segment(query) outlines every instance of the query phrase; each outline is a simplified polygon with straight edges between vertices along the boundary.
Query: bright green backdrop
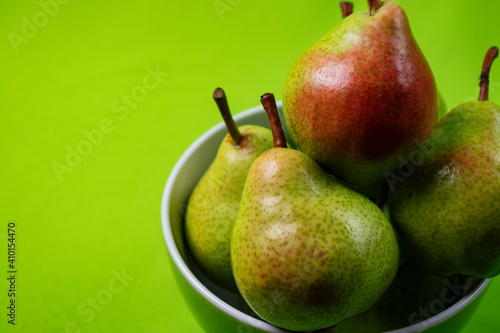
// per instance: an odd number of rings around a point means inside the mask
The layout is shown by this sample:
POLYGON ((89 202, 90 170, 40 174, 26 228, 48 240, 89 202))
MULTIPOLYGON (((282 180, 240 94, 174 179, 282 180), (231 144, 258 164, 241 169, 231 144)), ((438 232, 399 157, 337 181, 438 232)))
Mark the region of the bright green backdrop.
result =
MULTIPOLYGON (((170 171, 184 150, 202 133, 221 120, 210 95, 217 85, 225 88, 234 113, 259 104, 259 95, 270 90, 281 100, 282 87, 287 71, 301 51, 340 21, 338 1, 322 0, 305 1, 219 0, 166 1, 162 0, 120 1, 61 0, 17 1, 0 2, 0 166, 0 285, 1 331, 32 332, 202 332, 184 303, 171 274, 161 230, 160 205, 162 191, 170 171), (8 221, 16 221, 17 253, 17 326, 7 325, 6 235, 8 221), (77 148, 87 156, 66 158, 77 148)), ((476 98, 478 78, 483 57, 489 47, 500 42, 500 5, 497 1, 401 0, 401 5, 407 10, 414 33, 434 71, 440 89, 450 107, 476 98)), ((499 332, 500 280, 495 280, 478 311, 463 332, 499 332)), ((500 63, 496 63, 491 74, 491 100, 500 102, 500 63)), ((366 10, 366 3, 355 0, 355 10, 366 10)))

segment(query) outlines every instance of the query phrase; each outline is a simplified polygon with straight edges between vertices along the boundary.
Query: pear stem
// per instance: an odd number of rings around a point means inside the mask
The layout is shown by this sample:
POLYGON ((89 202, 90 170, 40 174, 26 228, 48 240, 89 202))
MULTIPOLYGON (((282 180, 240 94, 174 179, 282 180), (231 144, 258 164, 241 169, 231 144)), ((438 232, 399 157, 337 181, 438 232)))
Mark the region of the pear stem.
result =
POLYGON ((272 133, 273 134, 274 146, 276 148, 287 148, 286 138, 285 137, 281 124, 275 99, 273 93, 266 93, 262 95, 260 100, 268 116, 272 133))
POLYGON ((491 47, 488 51, 486 55, 483 63, 482 70, 480 77, 480 91, 478 101, 488 101, 489 87, 489 75, 493 60, 497 57, 499 53, 499 49, 496 47, 491 47))
POLYGON ((381 0, 368 0, 368 4, 370 16, 374 16, 376 12, 383 4, 381 0))
POLYGON ((222 88, 216 88, 213 94, 213 97, 217 105, 225 123, 228 131, 232 138, 236 147, 239 145, 242 139, 242 136, 238 128, 235 123, 230 111, 225 93, 222 88))
POLYGON ((344 19, 353 13, 353 3, 351 2, 340 1, 340 6, 342 11, 342 15, 344 19))

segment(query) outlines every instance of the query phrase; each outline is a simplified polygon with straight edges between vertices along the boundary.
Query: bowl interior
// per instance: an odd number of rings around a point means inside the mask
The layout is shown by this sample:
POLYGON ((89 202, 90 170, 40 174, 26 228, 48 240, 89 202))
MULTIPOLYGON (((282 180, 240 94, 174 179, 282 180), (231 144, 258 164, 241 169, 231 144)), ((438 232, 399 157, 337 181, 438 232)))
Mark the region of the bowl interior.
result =
MULTIPOLYGON (((248 325, 266 332, 281 333, 288 332, 267 323, 259 318, 248 306, 241 296, 220 287, 207 278, 195 263, 186 245, 183 228, 184 224, 183 218, 187 202, 192 191, 215 157, 219 146, 227 132, 223 121, 212 128, 195 141, 182 156, 172 171, 167 182, 162 202, 162 226, 169 253, 178 269, 194 288, 215 306, 248 325)), ((460 277, 461 295, 452 302, 448 302, 444 307, 439 307, 440 311, 432 313, 432 317, 409 326, 390 332, 393 333, 402 333, 417 332, 441 323, 460 311, 476 298, 485 288, 489 281, 481 279, 460 277)), ((267 116, 263 108, 259 106, 235 115, 234 119, 238 126, 252 124, 269 128, 267 116)), ((283 119, 282 104, 278 101, 278 106, 285 134, 289 143, 294 146, 283 119)), ((451 286, 458 281, 449 280, 447 284, 451 286)), ((441 295, 436 295, 437 300, 441 295)), ((442 281, 446 287, 446 281, 442 281)))

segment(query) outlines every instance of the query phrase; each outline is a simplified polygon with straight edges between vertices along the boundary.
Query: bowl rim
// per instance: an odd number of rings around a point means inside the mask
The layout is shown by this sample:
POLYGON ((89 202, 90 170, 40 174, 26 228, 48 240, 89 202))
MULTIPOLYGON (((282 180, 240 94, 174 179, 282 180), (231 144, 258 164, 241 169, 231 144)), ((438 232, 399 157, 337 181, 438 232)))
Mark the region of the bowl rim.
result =
MULTIPOLYGON (((207 300, 219 309, 228 315, 248 325, 261 330, 274 333, 285 333, 290 331, 280 328, 271 324, 242 312, 226 303, 213 293, 202 283, 198 279, 190 269, 182 257, 181 253, 177 247, 175 241, 172 231, 169 216, 169 204, 173 187, 176 179, 183 166, 190 157, 199 147, 202 143, 225 127, 224 121, 221 121, 209 129, 194 141, 181 156, 175 164, 168 177, 161 200, 161 216, 162 230, 169 254, 178 269, 191 286, 207 300)), ((464 297, 460 298, 457 302, 445 310, 427 319, 409 326, 386 332, 384 333, 405 333, 416 332, 433 327, 450 318, 466 307, 480 295, 488 285, 491 279, 482 279, 482 281, 464 297)), ((263 106, 256 106, 233 115, 235 122, 264 111, 263 106)), ((277 101, 278 109, 282 109, 282 100, 277 101)))

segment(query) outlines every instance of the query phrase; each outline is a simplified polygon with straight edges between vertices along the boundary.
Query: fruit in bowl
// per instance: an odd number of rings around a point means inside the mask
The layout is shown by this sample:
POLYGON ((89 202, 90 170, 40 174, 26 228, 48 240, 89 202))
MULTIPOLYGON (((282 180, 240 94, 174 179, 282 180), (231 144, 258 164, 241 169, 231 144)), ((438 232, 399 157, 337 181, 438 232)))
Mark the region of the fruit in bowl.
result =
POLYGON ((206 274, 222 286, 235 289, 230 259, 230 240, 234 222, 238 213, 243 187, 251 164, 259 155, 273 146, 272 132, 267 128, 261 126, 249 125, 237 127, 231 115, 224 90, 218 87, 214 92, 214 98, 222 115, 229 133, 224 138, 214 160, 191 194, 186 210, 185 225, 186 240, 195 259, 206 274))
MULTIPOLYGON (((444 327, 470 314, 489 281, 485 279, 500 274, 500 238, 497 214, 500 179, 498 139, 498 107, 489 102, 463 106, 445 116, 443 98, 438 92, 430 69, 410 31, 407 19, 400 6, 390 1, 368 0, 369 12, 352 14, 352 7, 342 4, 344 21, 302 55, 292 69, 285 85, 283 116, 288 126, 283 127, 273 94, 265 94, 260 98, 269 121, 262 128, 251 122, 238 128, 231 117, 222 91, 216 89, 215 96, 230 134, 216 139, 213 131, 200 138, 179 162, 169 179, 163 202, 164 230, 178 279, 194 309, 204 309, 208 313, 223 313, 227 320, 223 327, 267 332, 310 331, 373 331, 415 332, 434 327, 444 327), (399 166, 401 154, 412 154, 421 141, 429 139, 438 142, 438 153, 428 157, 420 170, 398 190, 380 181, 399 166), (466 116, 457 137, 444 130, 457 115, 466 116), (204 164, 194 173, 190 162, 195 154, 204 158, 204 164), (440 193, 455 195, 455 200, 436 206, 440 193), (365 185, 379 191, 376 201, 364 195, 365 185), (456 155, 456 146, 474 152, 472 158, 456 155), (173 202, 187 207, 185 216, 172 211, 173 202), (217 154, 199 150, 208 143, 219 147, 217 154), (433 181, 449 174, 458 176, 446 182, 433 181), (477 194, 486 188, 491 197, 481 199, 477 194), (455 202, 464 202, 459 212, 453 213, 455 202), (191 178, 179 193, 175 191, 187 177, 191 178), (478 189, 472 185, 476 179, 483 180, 478 189), (432 316, 422 312, 426 307, 433 310, 432 316), (472 207, 485 207, 485 215, 472 207), (475 217, 480 217, 481 225, 474 225, 475 217), (447 223, 435 218, 443 215, 447 223)), ((492 48, 486 58, 481 83, 481 102, 487 95, 489 68, 499 49, 492 48)), ((264 117, 254 117, 254 121, 261 122, 264 117)))
MULTIPOLYGON (((253 311, 239 293, 222 287, 205 274, 194 259, 185 238, 185 209, 191 193, 216 156, 220 143, 227 132, 225 124, 221 122, 200 136, 182 155, 169 175, 163 194, 161 207, 162 227, 171 269, 180 291, 194 318, 207 333, 233 332, 242 333, 291 333, 264 320, 253 311)), ((384 295, 366 312, 343 321, 334 328, 340 332, 375 332, 410 333, 427 331, 441 333, 458 332, 472 315, 484 296, 491 279, 466 278, 462 277, 436 278, 428 273, 401 247, 400 266, 393 282, 384 295), (429 295, 422 298, 424 292, 429 295)), ((269 127, 269 122, 265 112, 261 106, 257 106, 235 114, 234 118, 239 127, 250 124, 269 127)), ((284 131, 289 143, 293 144, 281 117, 284 131)), ((278 109, 282 117, 281 103, 278 102, 278 109)))
POLYGON ((311 157, 338 178, 353 185, 368 185, 383 181, 385 171, 396 169, 401 162, 398 157, 407 155, 417 148, 417 143, 427 139, 436 123, 438 110, 438 98, 436 85, 432 71, 412 34, 406 14, 400 6, 394 2, 368 1, 369 12, 359 12, 351 14, 305 51, 297 60, 287 77, 283 94, 283 106, 286 123, 292 137, 299 149, 311 157))
POLYGON ((231 260, 235 279, 239 290, 246 301, 257 314, 275 325, 294 331, 311 331, 330 327, 347 318, 368 310, 390 285, 397 271, 399 256, 399 249, 394 231, 383 211, 367 198, 335 181, 312 159, 300 151, 287 148, 273 95, 267 93, 261 97, 264 108, 269 115, 275 146, 258 156, 249 170, 231 240, 231 260))
POLYGON ((430 271, 439 276, 450 276, 456 274, 480 277, 494 277, 500 273, 500 106, 488 100, 488 76, 493 61, 498 55, 498 48, 492 46, 486 54, 481 75, 479 101, 461 104, 449 112, 437 125, 429 140, 432 147, 430 154, 405 181, 394 185, 394 190, 389 192, 389 208, 392 222, 406 247, 430 271))

